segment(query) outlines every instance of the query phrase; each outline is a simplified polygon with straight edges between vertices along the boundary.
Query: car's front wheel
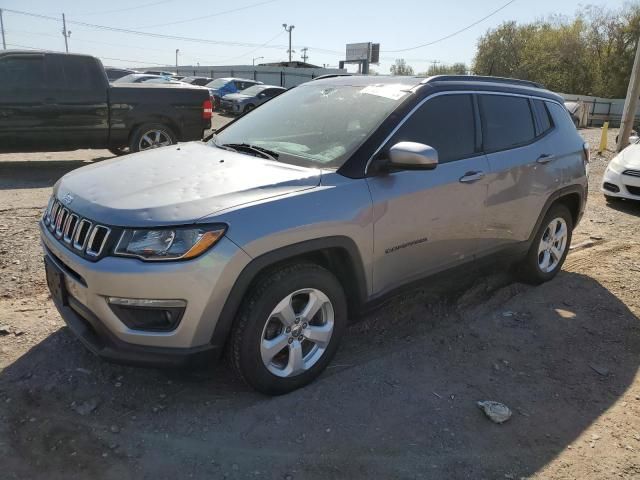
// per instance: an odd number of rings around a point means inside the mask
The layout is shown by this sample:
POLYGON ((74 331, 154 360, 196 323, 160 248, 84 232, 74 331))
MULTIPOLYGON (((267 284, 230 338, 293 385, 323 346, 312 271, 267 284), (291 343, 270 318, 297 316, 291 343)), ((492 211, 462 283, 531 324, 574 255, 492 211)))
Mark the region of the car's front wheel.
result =
POLYGON ((560 270, 568 254, 572 236, 573 226, 573 218, 568 208, 560 203, 552 206, 545 216, 536 234, 528 252, 521 266, 521 272, 523 279, 529 283, 538 284, 551 280, 560 270))
POLYGON ((339 282, 331 272, 315 264, 301 263, 287 266, 263 276, 249 293, 241 308, 232 330, 228 352, 231 364, 245 382, 260 392, 272 395, 284 394, 310 383, 324 370, 336 352, 347 322, 347 308, 344 292, 339 282))

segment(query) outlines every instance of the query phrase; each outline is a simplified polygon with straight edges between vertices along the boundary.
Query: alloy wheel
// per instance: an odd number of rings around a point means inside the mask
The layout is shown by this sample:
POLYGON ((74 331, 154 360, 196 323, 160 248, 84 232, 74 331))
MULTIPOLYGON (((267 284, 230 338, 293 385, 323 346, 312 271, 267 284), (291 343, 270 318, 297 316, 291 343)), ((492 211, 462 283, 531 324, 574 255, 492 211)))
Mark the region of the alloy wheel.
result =
POLYGON ((538 265, 541 271, 545 273, 552 272, 560 263, 567 247, 568 231, 566 222, 563 218, 559 217, 552 220, 545 229, 540 241, 538 251, 538 265))
POLYGON ((260 353, 263 362, 268 371, 279 377, 292 377, 300 374, 310 369, 318 362, 325 352, 329 344, 334 328, 334 310, 330 300, 322 291, 312 288, 306 288, 294 292, 288 295, 278 303, 269 316, 264 326, 260 340, 260 353))
POLYGON ((138 146, 139 151, 141 151, 172 145, 173 141, 167 132, 163 130, 155 129, 154 130, 150 130, 144 133, 140 138, 138 146))

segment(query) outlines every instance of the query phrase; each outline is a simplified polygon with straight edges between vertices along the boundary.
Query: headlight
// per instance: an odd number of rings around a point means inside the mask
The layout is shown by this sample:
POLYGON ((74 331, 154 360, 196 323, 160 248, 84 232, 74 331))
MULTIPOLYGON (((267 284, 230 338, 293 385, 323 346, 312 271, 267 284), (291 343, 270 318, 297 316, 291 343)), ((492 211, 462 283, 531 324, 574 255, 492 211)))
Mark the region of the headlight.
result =
POLYGON ((136 257, 143 260, 154 261, 183 260, 195 258, 202 254, 218 242, 224 234, 226 229, 225 225, 205 225, 196 227, 184 227, 160 229, 128 229, 124 231, 115 250, 115 255, 122 256, 136 257))
POLYGON ((624 170, 623 163, 623 156, 620 154, 612 159, 609 163, 607 167, 610 170, 614 172, 619 174, 624 170))

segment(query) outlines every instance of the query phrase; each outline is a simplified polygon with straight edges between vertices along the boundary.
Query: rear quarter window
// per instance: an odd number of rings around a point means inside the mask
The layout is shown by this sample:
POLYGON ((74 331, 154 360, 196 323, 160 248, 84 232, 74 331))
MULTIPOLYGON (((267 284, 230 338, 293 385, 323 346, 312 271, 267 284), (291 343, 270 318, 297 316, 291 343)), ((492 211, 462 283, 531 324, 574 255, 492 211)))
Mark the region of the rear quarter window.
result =
POLYGON ((536 136, 533 118, 528 99, 521 97, 498 95, 479 95, 479 103, 482 123, 483 139, 483 146, 485 151, 496 151, 511 148, 531 142, 536 136))

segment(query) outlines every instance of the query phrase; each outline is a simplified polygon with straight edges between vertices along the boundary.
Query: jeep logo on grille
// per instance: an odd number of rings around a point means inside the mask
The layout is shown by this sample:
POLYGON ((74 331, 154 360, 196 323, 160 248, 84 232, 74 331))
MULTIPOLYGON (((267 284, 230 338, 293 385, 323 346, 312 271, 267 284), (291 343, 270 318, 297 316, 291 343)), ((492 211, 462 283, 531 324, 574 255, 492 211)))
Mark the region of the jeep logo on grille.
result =
POLYGON ((70 205, 74 199, 73 195, 72 195, 68 193, 67 194, 66 193, 62 199, 62 202, 66 205, 70 205))

